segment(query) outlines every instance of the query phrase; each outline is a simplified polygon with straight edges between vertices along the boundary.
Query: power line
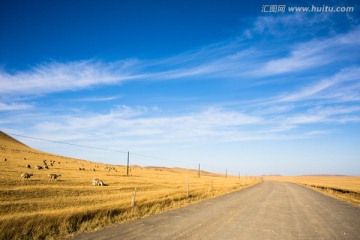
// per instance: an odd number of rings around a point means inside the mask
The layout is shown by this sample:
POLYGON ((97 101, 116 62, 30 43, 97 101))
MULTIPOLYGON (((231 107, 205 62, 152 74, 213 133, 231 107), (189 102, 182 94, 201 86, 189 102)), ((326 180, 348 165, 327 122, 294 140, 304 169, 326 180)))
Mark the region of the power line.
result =
POLYGON ((140 156, 148 158, 156 159, 166 161, 174 162, 179 163, 187 164, 189 163, 185 162, 173 160, 168 159, 164 158, 158 157, 147 155, 146 155, 135 153, 132 152, 131 154, 133 155, 140 156))
MULTIPOLYGON (((11 133, 7 133, 7 134, 15 136, 27 138, 32 139, 49 142, 79 147, 91 149, 106 151, 120 153, 124 153, 128 155, 129 151, 121 150, 116 150, 112 149, 95 147, 91 146, 84 145, 71 143, 46 139, 42 138, 28 136, 17 134, 11 133)), ((141 154, 139 153, 131 152, 132 155, 140 156, 142 157, 160 160, 165 161, 178 163, 185 164, 190 164, 187 162, 180 161, 154 156, 141 154)), ((202 164, 202 166, 203 166, 219 170, 219 171, 223 171, 224 169, 216 166, 212 166, 208 164, 202 164)))
MULTIPOLYGON (((86 148, 99 150, 113 152, 122 153, 126 153, 126 154, 130 151, 120 150, 116 150, 112 149, 95 147, 91 146, 76 144, 65 142, 52 140, 41 138, 28 136, 17 134, 11 133, 7 133, 10 135, 27 138, 44 141, 49 142, 51 142, 61 144, 69 145, 73 146, 86 148)), ((166 161, 174 162, 178 163, 189 164, 185 162, 172 160, 160 157, 153 156, 147 155, 131 152, 132 155, 140 156, 142 157, 156 159, 166 161)))
POLYGON ((127 151, 114 150, 110 149, 94 147, 90 146, 83 145, 70 143, 58 141, 45 139, 34 137, 33 137, 22 135, 10 133, 7 133, 10 135, 22 137, 27 138, 38 140, 50 142, 56 143, 69 145, 74 146, 87 148, 92 149, 107 151, 114 152, 123 153, 127 153, 127 151))

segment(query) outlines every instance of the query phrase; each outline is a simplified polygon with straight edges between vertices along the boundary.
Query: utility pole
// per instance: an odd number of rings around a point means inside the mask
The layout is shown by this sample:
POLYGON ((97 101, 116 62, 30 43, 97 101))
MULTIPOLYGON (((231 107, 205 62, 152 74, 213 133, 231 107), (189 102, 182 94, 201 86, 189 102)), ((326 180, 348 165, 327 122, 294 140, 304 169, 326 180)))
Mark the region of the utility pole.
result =
POLYGON ((200 165, 199 163, 198 170, 198 177, 200 177, 200 165))
POLYGON ((227 168, 226 170, 226 179, 227 177, 227 168))
POLYGON ((187 176, 186 187, 186 196, 188 199, 189 195, 189 179, 187 176))
POLYGON ((129 152, 128 150, 127 161, 127 176, 129 176, 129 152))

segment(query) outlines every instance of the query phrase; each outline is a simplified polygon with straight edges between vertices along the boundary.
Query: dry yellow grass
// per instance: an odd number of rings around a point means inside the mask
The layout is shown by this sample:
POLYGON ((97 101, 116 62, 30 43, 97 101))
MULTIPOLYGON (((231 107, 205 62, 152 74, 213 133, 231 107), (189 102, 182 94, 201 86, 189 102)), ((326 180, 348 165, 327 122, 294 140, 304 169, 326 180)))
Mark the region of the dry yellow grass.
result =
POLYGON ((124 166, 110 166, 114 170, 103 169, 109 165, 53 155, 35 150, 28 147, 0 132, 0 228, 0 239, 55 239, 67 237, 83 231, 95 230, 116 223, 125 222, 189 204, 244 188, 256 183, 260 180, 253 178, 241 178, 230 176, 226 178, 222 175, 202 172, 202 176, 198 178, 196 170, 192 170, 173 168, 147 168, 136 166, 131 167, 131 176, 125 176, 126 170, 124 166), (48 169, 36 170, 34 165, 43 165, 43 160, 47 160, 48 166, 52 159, 56 163, 48 169), (104 181, 107 186, 91 186, 91 180, 96 177, 104 181), (132 193, 137 187, 136 207, 131 207, 132 193), (31 173, 35 175, 28 180, 21 179, 20 175, 24 172, 31 173), (58 173, 62 176, 55 181, 48 178, 49 173, 58 173), (187 196, 186 187, 187 178, 189 182, 189 196, 187 196), (31 165, 31 169, 26 168, 27 164, 31 165), (80 172, 79 168, 86 168, 80 172))
POLYGON ((294 177, 274 176, 269 176, 265 177, 265 180, 270 180, 291 182, 303 185, 324 193, 331 196, 350 203, 356 206, 360 207, 360 176, 323 176, 298 176, 294 177))

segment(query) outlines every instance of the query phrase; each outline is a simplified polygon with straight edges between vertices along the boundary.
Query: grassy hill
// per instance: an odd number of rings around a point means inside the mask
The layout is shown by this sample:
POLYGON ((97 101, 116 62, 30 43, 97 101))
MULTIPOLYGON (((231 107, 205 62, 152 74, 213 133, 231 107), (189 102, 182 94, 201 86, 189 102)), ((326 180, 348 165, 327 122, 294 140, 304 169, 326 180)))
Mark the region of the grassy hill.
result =
POLYGON ((12 146, 18 148, 25 148, 29 149, 29 147, 21 142, 10 136, 1 131, 0 132, 0 143, 4 144, 4 146, 8 146, 8 147, 12 146))
POLYGON ((0 131, 0 182, 0 239, 55 239, 68 237, 80 232, 95 230, 116 223, 121 223, 182 206, 241 189, 259 182, 256 178, 241 178, 205 172, 198 178, 196 170, 173 168, 132 166, 130 176, 126 176, 126 170, 124 166, 112 165, 65 157, 39 151, 31 148, 0 131), (107 186, 91 186, 92 178, 102 179, 107 186), (58 180, 50 180, 48 175, 52 173, 62 175, 58 180), (22 179, 20 175, 26 172, 34 175, 28 180, 22 179), (35 165, 44 166, 45 159, 49 169, 36 170, 35 165), (131 206, 133 191, 137 189, 135 206, 131 206), (187 192, 187 180, 190 184, 187 192))

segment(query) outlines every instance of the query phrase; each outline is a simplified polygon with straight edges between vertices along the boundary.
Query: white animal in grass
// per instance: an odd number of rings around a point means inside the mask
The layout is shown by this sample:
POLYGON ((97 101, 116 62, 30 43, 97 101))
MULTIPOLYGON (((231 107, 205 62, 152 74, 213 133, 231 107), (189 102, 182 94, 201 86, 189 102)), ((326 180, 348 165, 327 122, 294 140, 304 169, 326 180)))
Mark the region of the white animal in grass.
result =
POLYGON ((50 174, 48 175, 50 179, 51 180, 55 180, 60 177, 61 177, 61 174, 50 174))
POLYGON ((31 179, 29 178, 33 176, 33 174, 29 173, 22 173, 21 176, 21 178, 28 180, 31 179))
POLYGON ((105 186, 104 182, 102 180, 95 178, 93 179, 92 180, 92 185, 97 186, 105 186))

